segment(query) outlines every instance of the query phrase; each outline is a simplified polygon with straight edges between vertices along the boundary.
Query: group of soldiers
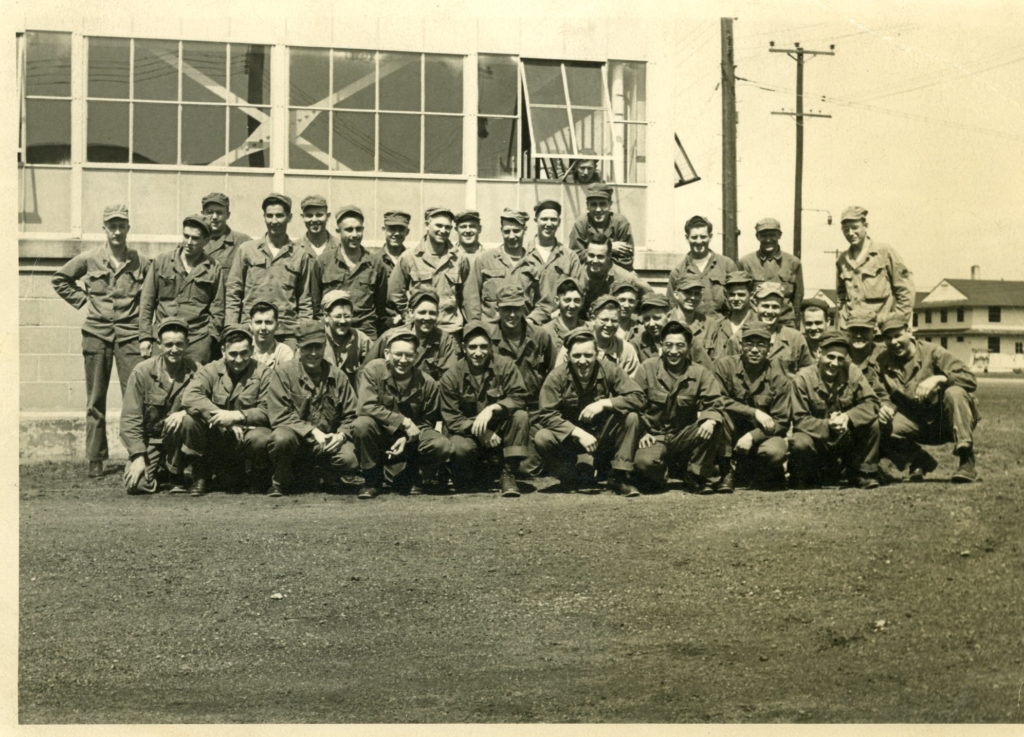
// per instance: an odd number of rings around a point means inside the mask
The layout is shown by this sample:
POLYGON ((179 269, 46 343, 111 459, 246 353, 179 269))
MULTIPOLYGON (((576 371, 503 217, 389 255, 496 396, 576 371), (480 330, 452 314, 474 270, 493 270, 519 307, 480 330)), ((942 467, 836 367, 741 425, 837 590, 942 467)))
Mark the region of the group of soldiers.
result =
POLYGON ((130 456, 123 475, 128 494, 255 490, 273 496, 319 488, 373 498, 386 489, 408 493, 498 489, 503 496, 519 496, 521 480, 548 474, 558 480, 553 490, 594 491, 601 482, 626 497, 662 489, 672 477, 697 494, 731 492, 739 479, 764 490, 846 483, 864 488, 925 475, 938 465, 922 445, 952 442, 959 462, 953 481, 975 481, 973 431, 978 419, 973 374, 948 351, 914 337, 911 322, 914 293, 910 272, 894 249, 869 238, 866 209, 851 206, 840 217, 848 247, 837 259, 838 306, 803 297, 801 261, 780 249, 782 227, 773 217, 756 222, 757 250, 736 261, 711 250, 712 222, 696 215, 683 226, 688 248, 660 294, 634 271, 631 223, 612 209, 613 188, 598 181, 586 186, 587 214, 574 223, 566 243, 558 239, 563 207, 553 199, 536 203, 533 214, 506 208, 499 219, 500 245, 484 249, 480 213, 435 207, 424 212, 422 240, 406 246, 412 215, 396 210, 383 215, 381 248, 364 247, 365 219, 360 207, 345 204, 332 215, 325 197, 307 196, 298 206, 306 233, 296 242, 289 234, 293 203, 287 195, 272 192, 261 202, 266 233, 255 240, 230 228, 230 198, 213 192, 202 199, 200 212, 183 218, 181 244, 151 261, 128 245, 129 212, 122 204, 103 211, 104 244, 77 255, 52 276, 56 292, 76 308, 89 305, 82 338, 88 399, 86 431, 90 475, 104 473, 106 392, 115 361, 123 395, 121 436, 130 456))

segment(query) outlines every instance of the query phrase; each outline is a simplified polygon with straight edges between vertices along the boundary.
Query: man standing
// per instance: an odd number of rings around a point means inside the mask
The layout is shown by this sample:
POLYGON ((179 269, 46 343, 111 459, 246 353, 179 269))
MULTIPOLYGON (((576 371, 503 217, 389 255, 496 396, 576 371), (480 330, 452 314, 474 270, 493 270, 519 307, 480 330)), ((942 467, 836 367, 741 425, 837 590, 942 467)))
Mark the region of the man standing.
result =
MULTIPOLYGON (((800 322, 803 335, 813 360, 817 360, 820 352, 819 343, 821 337, 830 324, 830 317, 831 311, 827 303, 817 298, 812 298, 803 301, 801 305, 801 318, 800 322)), ((872 333, 873 331, 873 319, 872 321, 872 333)))
POLYGON ((605 236, 610 245, 610 256, 614 262, 628 271, 632 271, 634 245, 630 222, 625 217, 613 212, 611 203, 613 188, 609 185, 594 183, 586 187, 587 214, 576 221, 573 226, 568 241, 569 246, 573 251, 580 252, 586 250, 589 243, 595 242, 593 237, 599 234, 605 236))
POLYGON ((366 358, 373 340, 364 332, 353 326, 353 299, 347 291, 340 289, 333 289, 325 293, 321 305, 323 318, 326 328, 326 339, 324 357, 327 362, 341 369, 354 389, 357 384, 357 375, 366 358))
POLYGON ((329 488, 335 488, 341 477, 356 472, 357 462, 353 440, 353 426, 356 416, 356 397, 351 385, 340 369, 324 360, 323 354, 326 338, 324 326, 318 321, 303 319, 298 326, 298 357, 274 370, 266 397, 266 407, 273 430, 269 442, 269 454, 273 464, 273 479, 268 496, 278 497, 293 490, 294 470, 297 463, 319 472, 329 488))
POLYGON ((696 214, 684 223, 684 231, 689 245, 690 251, 670 273, 666 293, 673 307, 678 303, 679 284, 688 276, 696 277, 703 286, 702 300, 698 308, 704 314, 709 315, 726 311, 725 282, 728 273, 737 269, 735 262, 729 257, 712 252, 710 246, 712 235, 712 225, 710 221, 696 214))
POLYGON ((462 254, 469 263, 471 267, 476 258, 484 249, 479 239, 482 228, 479 211, 466 209, 459 212, 455 215, 454 222, 458 241, 455 249, 462 254))
POLYGON ((129 455, 129 461, 125 468, 124 477, 127 494, 155 493, 160 477, 167 473, 171 482, 170 493, 184 493, 184 459, 182 455, 182 424, 186 414, 181 401, 183 391, 196 373, 196 364, 184 354, 188 343, 188 328, 185 322, 177 318, 167 318, 156 329, 161 351, 159 355, 139 362, 130 375, 123 397, 120 431, 121 439, 129 455))
POLYGON ((524 246, 524 237, 529 215, 524 212, 504 208, 500 220, 503 243, 501 247, 483 252, 474 260, 466 283, 463 307, 468 320, 497 321, 497 294, 502 287, 511 284, 520 286, 526 295, 528 309, 532 309, 539 299, 539 288, 540 274, 533 262, 526 258, 527 252, 524 246))
POLYGON ((241 324, 256 302, 268 301, 278 308, 277 339, 295 349, 296 333, 299 319, 311 319, 314 314, 313 298, 317 288, 315 263, 309 253, 295 244, 288 235, 287 228, 291 218, 291 199, 285 195, 274 193, 263 199, 262 206, 267 232, 262 238, 250 241, 239 247, 229 272, 226 285, 226 325, 241 324))
POLYGON ((691 361, 699 363, 711 371, 713 362, 705 346, 709 335, 716 331, 718 322, 723 319, 719 313, 705 314, 699 309, 703 301, 704 284, 695 274, 686 274, 677 284, 677 288, 674 293, 677 301, 677 307, 669 313, 668 320, 678 322, 688 329, 689 336, 687 341, 688 357, 691 361))
POLYGON ((385 274, 388 278, 405 250, 404 241, 410 231, 409 226, 412 217, 407 213, 402 211, 389 211, 384 214, 384 224, 382 228, 385 238, 383 247, 374 255, 378 255, 385 270, 385 274))
POLYGON ((452 446, 452 477, 457 488, 472 491, 482 490, 485 480, 480 461, 482 455, 501 451, 500 493, 505 497, 520 497, 515 478, 521 460, 527 456, 530 442, 529 416, 526 410, 526 388, 514 364, 510 359, 495 355, 490 329, 481 322, 471 320, 463 329, 463 358, 444 374, 440 382, 441 415, 452 446))
POLYGON ((779 243, 782 233, 780 222, 773 218, 763 218, 755 224, 755 233, 760 249, 740 259, 739 268, 747 272, 754 281, 754 289, 766 281, 778 282, 782 287, 784 299, 783 310, 779 318, 780 322, 789 327, 796 327, 796 316, 800 314, 804 288, 801 261, 796 257, 782 251, 779 243))
POLYGON ((914 307, 915 289, 910 272, 897 252, 890 246, 875 242, 868 236, 867 209, 853 205, 842 212, 841 220, 842 232, 850 247, 838 257, 837 264, 836 286, 838 299, 836 328, 843 329, 847 320, 855 309, 862 308, 870 312, 879 325, 890 317, 902 317, 909 322, 914 307))
POLYGON ((250 240, 250 236, 242 232, 233 230, 228 224, 230 216, 230 201, 227 195, 220 193, 210 193, 201 199, 202 214, 208 221, 210 228, 210 236, 204 247, 205 253, 220 266, 224 274, 228 273, 238 246, 250 240))
POLYGON ((102 476, 104 462, 109 456, 106 434, 106 397, 112 366, 116 360, 118 377, 123 397, 129 375, 141 358, 139 350, 140 296, 150 263, 149 259, 128 247, 129 213, 126 205, 110 205, 103 210, 103 226, 107 241, 104 245, 88 249, 75 256, 52 275, 51 282, 57 294, 77 310, 86 305, 89 309, 82 328, 82 349, 84 358, 87 401, 86 422, 86 451, 89 477, 102 476))
POLYGON ((278 318, 278 311, 276 306, 269 302, 261 301, 254 304, 250 310, 250 320, 249 327, 254 337, 254 360, 272 369, 291 361, 294 357, 295 351, 289 346, 276 340, 275 334, 278 318))
POLYGON ((739 355, 742 328, 749 322, 756 320, 750 301, 752 293, 752 278, 745 270, 735 270, 726 275, 726 294, 727 314, 710 325, 704 337, 704 346, 708 355, 712 362, 728 355, 739 355))
MULTIPOLYGON (((444 372, 453 366, 458 358, 459 345, 451 334, 438 329, 439 296, 431 289, 415 290, 409 300, 409 323, 403 326, 411 330, 416 335, 417 343, 415 351, 414 368, 423 371, 436 381, 439 381, 444 372)), ((384 357, 386 352, 386 342, 382 335, 370 347, 365 358, 365 362, 384 357)))
POLYGON ((322 195, 314 194, 303 198, 300 205, 301 216, 307 231, 297 243, 297 246, 308 253, 314 261, 330 246, 337 246, 337 239, 329 232, 328 225, 330 214, 326 200, 322 195))
POLYGON ((248 487, 264 494, 269 482, 270 465, 268 447, 271 435, 266 400, 273 371, 253 358, 253 337, 247 326, 228 326, 221 336, 222 358, 202 367, 185 389, 181 403, 187 414, 182 422, 181 431, 185 453, 192 457, 193 478, 192 495, 199 496, 208 491, 215 476, 219 484, 234 492, 248 487))
POLYGON ((577 280, 571 277, 564 277, 555 290, 555 299, 558 311, 553 319, 542 327, 551 337, 553 345, 561 346, 566 335, 572 330, 582 325, 581 309, 583 300, 582 291, 577 280))
POLYGON ((363 246, 364 220, 362 211, 354 205, 346 205, 340 209, 337 218, 339 240, 329 244, 318 258, 321 295, 336 290, 347 291, 352 301, 352 325, 372 338, 376 338, 379 333, 388 326, 386 316, 388 271, 379 256, 370 254, 363 246))
POLYGON ((795 329, 781 324, 779 318, 785 301, 783 288, 777 282, 764 282, 758 288, 756 294, 756 311, 760 320, 770 328, 772 335, 768 356, 768 361, 778 361, 786 372, 792 375, 802 368, 813 365, 809 349, 801 333, 795 329))
POLYGON ((224 323, 224 273, 220 266, 205 253, 204 248, 210 229, 203 215, 190 215, 183 220, 183 243, 173 250, 160 255, 154 260, 143 284, 140 302, 140 324, 139 331, 140 353, 143 358, 150 357, 154 340, 153 326, 168 317, 178 317, 187 323, 189 330, 189 345, 186 354, 198 364, 208 363, 213 355, 216 338, 224 323))
POLYGON ((535 265, 538 273, 540 298, 529 317, 530 321, 537 325, 544 325, 556 315, 556 291, 566 278, 572 278, 578 281, 583 269, 578 253, 571 250, 557 240, 557 232, 560 225, 562 208, 559 202, 552 200, 543 200, 534 206, 535 220, 537 231, 527 252, 527 256, 535 265))

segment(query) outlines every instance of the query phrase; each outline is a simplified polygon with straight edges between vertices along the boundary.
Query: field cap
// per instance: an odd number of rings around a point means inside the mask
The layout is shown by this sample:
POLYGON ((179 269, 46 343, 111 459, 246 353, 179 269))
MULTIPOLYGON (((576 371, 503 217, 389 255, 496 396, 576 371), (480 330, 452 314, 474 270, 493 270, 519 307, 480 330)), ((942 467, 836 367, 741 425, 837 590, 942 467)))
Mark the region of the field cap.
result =
POLYGON ((466 221, 472 220, 478 223, 481 221, 480 213, 476 210, 470 209, 464 209, 455 214, 454 220, 456 224, 466 221))
POLYGON ((564 277, 558 284, 556 288, 556 295, 561 295, 568 291, 573 290, 580 292, 582 296, 583 291, 577 279, 570 277, 564 277))
POLYGON ((489 327, 483 322, 476 320, 471 320, 464 325, 461 332, 463 342, 468 341, 472 335, 479 333, 483 333, 489 340, 493 339, 493 335, 489 327))
POLYGON ((675 288, 675 291, 686 291, 695 288, 704 288, 704 285, 701 279, 697 276, 693 274, 685 274, 675 288))
POLYGON ((849 206, 842 211, 841 215, 840 222, 860 220, 865 220, 869 212, 861 206, 849 206))
POLYGON ((383 347, 388 347, 398 340, 405 340, 411 342, 418 348, 420 344, 419 339, 415 332, 406 326, 396 326, 385 331, 381 338, 383 347))
POLYGON ((693 336, 692 329, 678 320, 669 320, 662 328, 660 332, 660 337, 663 341, 667 334, 681 332, 687 336, 688 342, 692 342, 693 336))
POLYGON ((413 290, 410 295, 407 307, 411 310, 424 301, 430 301, 439 307, 440 301, 438 293, 432 289, 421 288, 413 290))
POLYGON ((350 292, 343 289, 331 289, 323 295, 321 302, 321 307, 324 312, 328 312, 332 308, 334 304, 340 301, 347 302, 350 306, 354 306, 350 292))
POLYGON ((781 232, 782 230, 781 226, 778 220, 774 218, 769 217, 760 219, 755 225, 755 233, 759 233, 763 231, 774 230, 781 232))
POLYGON ((767 281, 761 283, 756 290, 755 297, 760 300, 772 295, 775 295, 784 301, 785 297, 783 288, 780 283, 773 281, 767 281))
POLYGON ((425 210, 425 221, 437 216, 446 216, 454 221, 454 214, 450 209, 443 207, 430 207, 425 210))
POLYGON ((299 321, 297 332, 297 345, 301 347, 314 344, 325 344, 327 340, 326 329, 321 321, 304 318, 299 321))
POLYGON ((226 208, 230 208, 230 198, 225 194, 217 192, 211 192, 203 197, 200 204, 204 207, 210 203, 222 205, 226 208))
POLYGON ((165 332, 169 330, 178 330, 183 332, 187 335, 189 331, 188 328, 188 324, 182 319, 175 317, 168 317, 159 322, 156 331, 157 337, 160 337, 165 332))
POLYGON ((850 345, 848 337, 843 333, 833 328, 829 328, 823 334, 819 341, 819 349, 823 350, 831 346, 843 346, 849 351, 850 345))
POLYGON ((770 327, 764 323, 759 321, 752 321, 743 325, 741 332, 741 340, 745 340, 749 337, 760 337, 770 341, 772 336, 770 327))
POLYGON ((826 316, 826 319, 831 313, 831 309, 827 302, 821 299, 815 298, 810 298, 802 301, 801 306, 801 314, 808 308, 817 308, 822 310, 826 316))
POLYGON ((616 295, 624 291, 631 291, 639 297, 640 292, 639 288, 633 283, 626 281, 620 281, 612 284, 609 293, 612 295, 616 295))
POLYGON ((261 208, 265 210, 268 205, 273 204, 279 204, 285 207, 286 211, 290 213, 292 208, 292 201, 289 196, 279 193, 271 193, 264 198, 261 204, 261 208))
POLYGON ((411 220, 411 216, 407 213, 403 211, 386 211, 383 217, 384 225, 401 225, 408 226, 411 220))
POLYGON ((255 303, 250 309, 250 316, 256 312, 273 311, 277 312, 278 310, 275 304, 268 301, 263 300, 255 303))
POLYGON ((649 292, 641 297, 639 304, 639 310, 641 313, 649 309, 669 309, 669 302, 667 296, 663 294, 653 292, 649 292))
POLYGON ((596 340, 594 332, 590 327, 581 326, 567 332, 563 339, 563 344, 567 351, 577 342, 594 341, 596 340))
POLYGON ((239 324, 225 326, 220 335, 220 345, 225 345, 233 339, 237 339, 243 337, 248 338, 251 343, 254 339, 251 330, 246 326, 239 324))
POLYGON ((688 232, 690 230, 696 227, 707 227, 710 231, 712 227, 712 223, 705 217, 698 215, 694 215, 685 222, 684 227, 684 231, 688 232))
POLYGON ((514 284, 507 284, 499 289, 497 296, 497 303, 498 307, 526 306, 527 302, 526 296, 522 287, 514 284))
POLYGON ((348 216, 354 216, 358 218, 362 224, 365 220, 364 215, 361 209, 355 205, 347 204, 338 209, 336 216, 336 222, 340 223, 342 219, 348 216))
POLYGON ((892 315, 882 322, 879 328, 881 333, 883 334, 891 330, 902 329, 908 327, 908 321, 905 317, 894 315, 892 315))
POLYGON ((592 302, 589 312, 591 317, 593 317, 602 310, 610 307, 621 311, 622 308, 620 303, 617 298, 610 294, 606 294, 601 296, 600 296, 592 302))
POLYGON ((587 200, 596 199, 601 199, 611 201, 613 191, 611 187, 600 183, 594 183, 587 186, 585 190, 587 200))
POLYGON ((747 272, 743 270, 734 270, 726 273, 725 284, 726 287, 733 285, 745 284, 749 285, 753 283, 753 277, 747 272))
POLYGON ((549 199, 538 202, 533 208, 535 215, 539 215, 540 212, 546 209, 555 209, 560 215, 562 211, 562 207, 560 203, 554 200, 549 199))
POLYGON ((309 195, 303 198, 299 209, 304 210, 308 207, 322 207, 326 208, 328 206, 325 198, 321 195, 317 194, 309 195))
POLYGON ((523 227, 527 224, 529 217, 528 213, 508 208, 504 208, 499 219, 502 221, 511 221, 523 227))
POLYGON ((189 226, 189 225, 200 228, 208 236, 211 234, 211 228, 209 222, 202 214, 193 214, 185 217, 182 222, 182 226, 189 226))
POLYGON ((113 219, 122 219, 129 220, 129 213, 127 205, 122 204, 113 204, 105 207, 103 211, 103 224, 113 219))

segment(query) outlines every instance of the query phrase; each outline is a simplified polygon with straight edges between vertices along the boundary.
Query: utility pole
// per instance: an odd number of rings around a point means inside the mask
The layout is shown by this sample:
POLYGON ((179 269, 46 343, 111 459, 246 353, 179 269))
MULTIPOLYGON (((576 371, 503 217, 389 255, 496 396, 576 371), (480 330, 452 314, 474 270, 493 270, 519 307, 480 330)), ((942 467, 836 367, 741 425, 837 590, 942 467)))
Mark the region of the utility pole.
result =
POLYGON ((794 47, 789 49, 776 48, 771 40, 769 52, 774 53, 785 53, 797 62, 796 112, 772 111, 776 115, 789 115, 795 117, 796 125, 795 187, 793 236, 793 252, 796 257, 801 257, 802 178, 803 158, 804 124, 803 119, 807 117, 830 118, 831 115, 810 112, 806 114, 803 109, 804 56, 830 55, 834 56, 834 44, 830 44, 828 52, 804 49, 798 43, 794 43, 794 47))
POLYGON ((723 210, 723 254, 735 260, 738 256, 737 241, 737 188, 736 165, 736 137, 737 121, 735 95, 735 76, 733 30, 733 19, 724 17, 721 19, 721 65, 723 160, 722 192, 723 210))

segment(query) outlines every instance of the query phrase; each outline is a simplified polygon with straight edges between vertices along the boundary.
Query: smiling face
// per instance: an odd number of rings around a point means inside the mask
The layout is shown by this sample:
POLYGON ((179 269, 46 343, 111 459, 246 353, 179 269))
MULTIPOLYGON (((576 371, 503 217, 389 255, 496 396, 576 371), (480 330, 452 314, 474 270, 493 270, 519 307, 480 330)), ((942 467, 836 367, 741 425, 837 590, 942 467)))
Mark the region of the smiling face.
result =
POLYGON ((636 292, 626 289, 622 289, 614 294, 620 304, 622 309, 621 317, 633 317, 638 300, 638 296, 636 292))
POLYGON ((682 332, 669 332, 664 337, 662 344, 662 357, 666 365, 671 368, 678 368, 684 364, 689 360, 690 350, 690 342, 686 334, 682 332))
POLYGON ((815 307, 809 307, 803 311, 803 328, 805 336, 811 340, 818 340, 825 331, 827 323, 827 319, 825 313, 821 308, 815 307))
POLYGON ((287 227, 292 217, 290 212, 281 204, 271 202, 265 207, 263 216, 268 235, 281 237, 287 235, 287 227))
POLYGON ((471 248, 478 245, 481 228, 480 222, 474 219, 467 219, 460 222, 456 227, 457 232, 460 245, 471 248))
POLYGON ((309 234, 316 236, 326 232, 326 225, 328 221, 329 213, 326 207, 316 206, 308 206, 302 210, 301 217, 309 234))
POLYGON ((260 344, 264 344, 275 335, 277 321, 272 310, 254 312, 250 321, 250 326, 255 338, 260 344))
POLYGON ((396 250, 400 248, 404 245, 404 241, 409 232, 409 228, 404 225, 394 224, 392 225, 385 225, 383 228, 385 236, 385 243, 388 247, 396 250))
POLYGON ((893 355, 899 358, 904 358, 909 356, 913 351, 913 335, 908 327, 903 327, 899 328, 892 328, 884 331, 883 338, 887 348, 893 355))
POLYGON ((594 340, 577 340, 571 346, 568 351, 568 362, 575 370, 578 376, 588 376, 594 365, 596 360, 596 346, 594 340))
POLYGON ((684 290, 675 290, 675 294, 676 298, 683 310, 690 312, 696 311, 701 302, 703 291, 703 287, 699 286, 695 286, 684 290))
POLYGON ((426 334, 433 330, 437 323, 438 317, 438 304, 431 299, 422 299, 412 308, 411 315, 411 321, 415 330, 421 334, 426 334))
POLYGON ((757 300, 756 310, 760 320, 769 326, 774 326, 782 310, 782 299, 775 295, 767 295, 757 300))
POLYGON ((603 277, 610 269, 612 264, 610 256, 610 243, 589 243, 586 249, 585 262, 588 273, 592 276, 599 277, 603 277))
POLYGON ((357 248, 361 245, 364 234, 364 224, 361 218, 349 215, 342 218, 338 224, 338 234, 343 247, 350 248, 357 248))
POLYGON ((410 340, 400 339, 392 342, 385 348, 384 357, 391 371, 398 377, 406 377, 410 375, 414 367, 416 354, 416 344, 410 340))
POLYGON ((708 255, 710 248, 711 233, 707 226, 695 226, 689 232, 686 237, 689 245, 691 254, 694 258, 701 259, 708 255))
POLYGON ((608 305, 597 312, 593 320, 593 326, 596 333, 602 340, 606 341, 612 339, 616 334, 619 325, 620 311, 621 310, 612 305, 608 305))
POLYGON ((574 321, 579 315, 582 305, 582 296, 580 292, 574 289, 570 289, 557 297, 557 305, 561 316, 568 322, 574 321))
POLYGON ((162 356, 167 364, 174 367, 181 363, 185 351, 188 346, 187 334, 180 330, 171 328, 163 331, 159 336, 159 344, 162 351, 162 356))
POLYGON ((444 214, 431 216, 426 222, 426 229, 428 238, 433 245, 439 247, 447 246, 453 227, 453 222, 451 218, 444 214))
POLYGON ((760 249, 763 253, 770 254, 774 254, 780 250, 779 241, 781 235, 781 231, 772 229, 768 229, 756 233, 756 237, 760 245, 760 249))
POLYGON ((343 301, 338 301, 333 304, 325 316, 325 325, 335 339, 343 339, 349 334, 351 327, 351 323, 353 316, 352 309, 352 305, 343 301))
POLYGON ((558 211, 552 208, 547 208, 539 211, 536 215, 535 220, 537 224, 538 234, 544 239, 549 239, 554 238, 561 221, 558 211))
POLYGON ((741 344, 741 349, 744 362, 749 365, 754 367, 762 365, 767 358, 769 348, 770 344, 770 340, 758 335, 751 335, 742 339, 741 344))
POLYGON ((610 220, 611 204, 609 200, 602 198, 595 197, 587 200, 587 208, 589 217, 594 224, 602 225, 610 220))
POLYGON ((838 378, 846 367, 848 360, 848 352, 847 348, 841 345, 830 345, 827 349, 822 351, 818 361, 818 365, 819 371, 823 379, 828 382, 832 382, 838 378))
POLYGON ((222 351, 225 364, 228 369, 229 373, 236 376, 244 371, 248 366, 252 357, 252 345, 249 339, 245 337, 230 341, 224 345, 222 351))
POLYGON ((867 223, 863 220, 844 220, 841 224, 841 228, 843 235, 851 247, 859 247, 863 244, 867 234, 867 223))
POLYGON ((517 330, 524 324, 525 314, 525 307, 521 305, 500 305, 498 308, 499 322, 503 329, 513 331, 517 330))
POLYGON ((873 342, 874 334, 874 329, 870 327, 853 327, 851 326, 847 328, 847 334, 850 340, 852 348, 858 351, 865 349, 873 342))
POLYGON ((464 345, 465 356, 468 364, 475 369, 481 369, 487 366, 490 361, 493 348, 491 341, 488 336, 478 332, 471 334, 469 338, 464 345))
POLYGON ((641 321, 647 334, 656 341, 660 339, 660 331, 668 321, 668 310, 659 306, 654 306, 644 310, 641 316, 641 321))
POLYGON ((307 371, 314 372, 319 370, 323 358, 325 343, 309 343, 299 347, 299 360, 301 364, 307 371))
POLYGON ((726 287, 726 301, 731 311, 736 312, 741 312, 749 306, 750 294, 749 284, 733 284, 726 287))

